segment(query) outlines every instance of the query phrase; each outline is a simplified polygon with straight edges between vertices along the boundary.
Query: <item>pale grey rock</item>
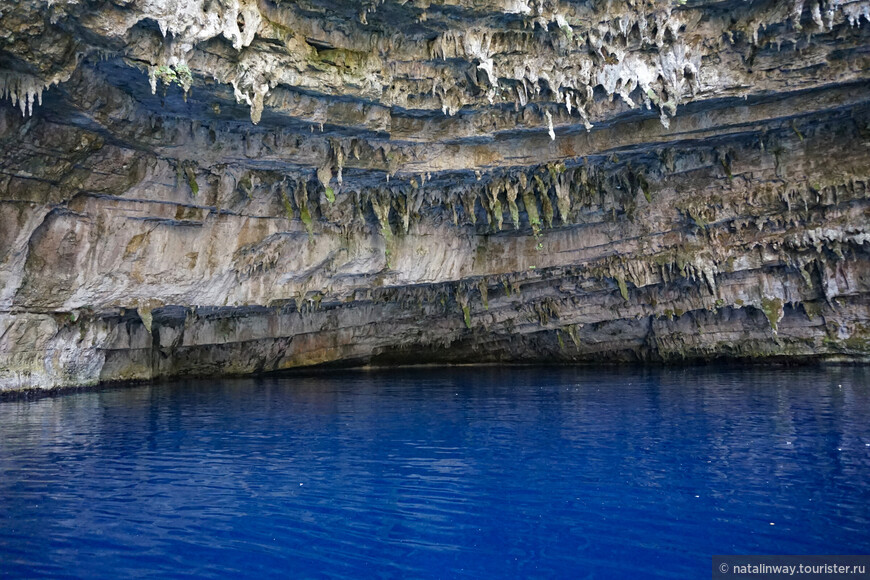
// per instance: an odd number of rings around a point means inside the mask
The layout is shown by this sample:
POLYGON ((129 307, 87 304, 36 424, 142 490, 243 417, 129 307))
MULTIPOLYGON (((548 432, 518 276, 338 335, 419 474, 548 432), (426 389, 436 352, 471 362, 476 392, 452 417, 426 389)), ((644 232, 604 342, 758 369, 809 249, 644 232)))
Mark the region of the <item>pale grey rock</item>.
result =
POLYGON ((870 361, 870 61, 870 2, 830 0, 568 2, 487 0, 474 2, 212 1, 30 2, 0 3, 0 392, 177 376, 256 373, 319 364, 515 362, 848 361, 870 361))

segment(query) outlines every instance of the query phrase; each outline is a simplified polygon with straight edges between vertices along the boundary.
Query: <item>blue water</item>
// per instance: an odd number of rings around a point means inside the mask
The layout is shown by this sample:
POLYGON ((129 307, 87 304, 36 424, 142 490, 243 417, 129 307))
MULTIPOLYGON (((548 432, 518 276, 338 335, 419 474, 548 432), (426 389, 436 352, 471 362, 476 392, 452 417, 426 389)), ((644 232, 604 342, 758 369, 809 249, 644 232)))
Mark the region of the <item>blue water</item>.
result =
POLYGON ((183 382, 77 394, 28 402, 0 402, 0 574, 11 577, 189 578, 709 578, 712 554, 749 553, 800 554, 870 553, 870 368, 836 367, 791 369, 578 370, 569 368, 433 369, 381 373, 353 372, 302 377, 183 382))

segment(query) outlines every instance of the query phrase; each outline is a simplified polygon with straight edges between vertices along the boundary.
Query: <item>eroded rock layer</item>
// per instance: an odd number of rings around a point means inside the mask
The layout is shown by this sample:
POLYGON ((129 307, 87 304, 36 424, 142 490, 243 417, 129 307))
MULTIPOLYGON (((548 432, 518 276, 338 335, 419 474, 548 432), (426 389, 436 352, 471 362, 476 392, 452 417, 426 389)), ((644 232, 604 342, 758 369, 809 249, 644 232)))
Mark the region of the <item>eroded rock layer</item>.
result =
POLYGON ((89 385, 101 382, 187 375, 244 374, 318 364, 458 362, 661 362, 718 359, 869 361, 870 350, 870 2, 841 0, 676 1, 418 0, 327 1, 149 0, 54 2, 0 2, 0 390, 89 385))

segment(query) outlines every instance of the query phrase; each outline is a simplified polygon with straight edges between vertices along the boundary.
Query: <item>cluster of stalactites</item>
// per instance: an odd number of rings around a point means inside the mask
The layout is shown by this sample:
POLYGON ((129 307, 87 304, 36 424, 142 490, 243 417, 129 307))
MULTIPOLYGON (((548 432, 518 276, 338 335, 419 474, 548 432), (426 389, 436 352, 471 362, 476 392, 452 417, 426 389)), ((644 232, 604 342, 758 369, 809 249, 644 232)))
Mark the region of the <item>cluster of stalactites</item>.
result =
MULTIPOLYGON (((343 227, 352 227, 354 222, 365 222, 373 214, 384 237, 388 239, 395 233, 392 224, 397 224, 399 233, 407 233, 414 217, 421 215, 421 208, 428 207, 425 215, 443 215, 455 225, 477 227, 482 214, 490 231, 502 231, 507 220, 515 230, 527 229, 535 236, 558 223, 566 225, 575 223, 579 209, 586 205, 611 205, 615 207, 642 195, 650 200, 650 187, 644 170, 625 166, 602 168, 587 164, 568 167, 563 163, 550 163, 542 166, 519 171, 513 170, 482 179, 427 187, 428 174, 400 178, 379 186, 347 188, 342 194, 354 207, 353 212, 340 212, 335 214, 343 227)), ((323 176, 317 175, 323 187, 329 187, 329 182, 324 183, 323 176)), ((330 205, 335 201, 332 195, 326 194, 330 205)))
POLYGON ((34 76, 10 71, 0 71, 0 99, 9 98, 14 106, 18 105, 23 116, 32 115, 34 103, 42 104, 42 93, 51 83, 47 83, 34 76))
MULTIPOLYGON (((681 13, 673 12, 671 2, 656 2, 629 10, 619 17, 606 17, 597 25, 577 30, 569 23, 573 18, 553 7, 544 6, 544 2, 534 2, 532 7, 522 2, 509 2, 508 12, 535 15, 535 22, 540 20, 543 28, 548 29, 548 21, 557 25, 554 30, 571 47, 562 54, 532 50, 533 46, 522 45, 523 58, 511 56, 518 48, 505 44, 505 35, 495 30, 446 31, 430 44, 431 59, 463 58, 471 62, 486 73, 489 84, 486 94, 491 104, 499 94, 499 79, 514 86, 515 108, 524 107, 546 89, 552 92, 558 104, 565 106, 570 116, 575 110, 588 131, 592 128, 589 109, 595 87, 602 87, 609 95, 618 96, 633 108, 639 106, 630 95, 639 88, 642 102, 648 109, 653 105, 659 108, 664 126, 686 94, 691 94, 700 89, 699 73, 701 55, 679 40, 680 30, 685 24, 681 13), (632 41, 644 50, 629 50, 632 41)), ((441 98, 443 113, 451 115, 465 104, 461 96, 435 78, 431 94, 441 98)), ((555 138, 551 115, 544 116, 551 139, 555 138)))
POLYGON ((808 0, 793 0, 791 17, 796 29, 801 30, 800 18, 806 4, 808 5, 814 24, 822 31, 831 30, 836 23, 842 18, 846 19, 852 27, 860 24, 862 17, 870 23, 870 2, 862 0, 808 0))
MULTIPOLYGON (((690 11, 674 9, 685 4, 679 0, 636 0, 629 2, 622 13, 614 16, 608 9, 596 24, 589 25, 588 15, 580 17, 576 7, 551 0, 505 0, 504 11, 524 19, 533 27, 540 27, 556 39, 550 45, 560 47, 554 52, 535 34, 506 34, 504 30, 479 28, 445 31, 429 44, 430 60, 463 59, 485 74, 484 93, 490 103, 509 98, 512 91, 516 108, 524 107, 548 89, 555 104, 565 106, 569 115, 577 114, 588 131, 593 128, 591 106, 595 88, 599 87, 614 98, 618 97, 631 107, 658 108, 663 126, 667 127, 679 105, 702 90, 700 70, 702 58, 699 47, 681 41, 681 29, 692 26, 690 11)), ((760 29, 791 18, 798 25, 806 2, 820 30, 829 30, 835 23, 846 20, 855 26, 862 18, 870 20, 870 2, 862 0, 783 0, 753 16, 748 25, 755 43, 760 29)), ((281 69, 280 63, 264 61, 226 80, 233 86, 237 101, 250 105, 252 122, 259 122, 267 95, 282 79, 273 72, 281 69)), ((231 39, 237 48, 250 43, 260 18, 254 4, 238 3, 228 14, 242 15, 248 23, 242 33, 232 18, 220 20, 221 25, 203 28, 231 39)), ((465 105, 473 104, 474 98, 436 75, 432 80, 431 94, 440 100, 443 115, 452 115, 465 105)), ((541 116, 551 137, 555 138, 552 116, 546 112, 541 116)), ((376 9, 381 0, 364 4, 363 15, 376 9)))
POLYGON ((145 0, 134 5, 133 9, 141 12, 142 18, 149 18, 156 21, 164 37, 171 35, 180 50, 186 53, 198 43, 221 35, 230 41, 235 49, 239 50, 251 44, 261 23, 262 18, 256 2, 248 0, 224 0, 220 2, 211 2, 207 0, 145 0))
MULTIPOLYGON (((513 86, 516 108, 524 107, 543 92, 544 86, 553 93, 555 103, 578 115, 588 131, 592 128, 590 105, 595 87, 634 106, 658 107, 665 127, 684 99, 700 90, 700 67, 702 55, 679 38, 690 11, 677 9, 685 0, 632 0, 615 16, 611 6, 599 14, 597 23, 575 6, 555 0, 504 0, 503 12, 521 17, 531 27, 540 27, 555 39, 549 45, 562 47, 553 53, 536 35, 506 34, 500 29, 447 30, 430 43, 429 59, 465 59, 485 73, 488 86, 482 87, 490 103, 508 98, 500 79, 513 86), (525 37, 519 47, 514 42, 525 37)), ((157 21, 163 34, 172 34, 172 41, 183 54, 199 42, 218 36, 226 37, 238 51, 251 44, 263 19, 255 1, 247 0, 222 1, 217 9, 202 10, 204 1, 151 0, 139 9, 144 15, 157 21)), ((747 27, 756 43, 759 30, 790 18, 798 25, 806 4, 822 31, 845 19, 853 25, 870 18, 870 2, 863 0, 783 0, 753 16, 747 27)), ((285 81, 280 60, 260 51, 257 62, 248 64, 223 80, 233 86, 235 99, 250 106, 252 123, 259 123, 269 91, 285 81)), ((474 100, 450 83, 434 77, 431 93, 440 100, 443 114, 452 115, 474 100)), ((366 14, 374 11, 384 0, 369 0, 363 3, 360 19, 364 23, 366 14)), ((542 115, 551 137, 555 137, 550 116, 542 115)), ((383 79, 384 91, 390 84, 383 79)))
MULTIPOLYGON (((252 43, 263 19, 256 2, 248 0, 232 0, 216 3, 205 0, 164 0, 146 2, 140 8, 143 16, 157 21, 162 34, 171 37, 172 54, 163 67, 175 67, 176 63, 184 63, 186 57, 198 43, 221 36, 230 41, 236 51, 240 51, 252 43)), ((263 110, 265 96, 272 87, 258 75, 245 75, 241 70, 236 78, 218 79, 228 82, 233 86, 236 101, 248 105, 251 111, 251 120, 256 125, 259 121, 263 110)), ((150 77, 153 92, 155 88, 155 75, 151 70, 150 77)), ((189 84, 181 86, 187 92, 189 84)))
POLYGON ((860 25, 862 18, 870 23, 870 2, 863 0, 781 0, 755 13, 743 27, 745 31, 753 44, 758 45, 761 32, 772 26, 789 20, 796 31, 803 31, 802 18, 805 11, 809 12, 813 24, 819 32, 829 31, 839 23, 846 21, 852 26, 860 25))

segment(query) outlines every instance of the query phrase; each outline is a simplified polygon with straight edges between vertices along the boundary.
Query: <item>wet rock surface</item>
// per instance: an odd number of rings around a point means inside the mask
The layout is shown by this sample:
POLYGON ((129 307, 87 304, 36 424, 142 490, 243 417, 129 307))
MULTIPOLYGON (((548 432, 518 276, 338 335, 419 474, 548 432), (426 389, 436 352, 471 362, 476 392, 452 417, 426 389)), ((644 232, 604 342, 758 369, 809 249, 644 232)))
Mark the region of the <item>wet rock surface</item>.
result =
POLYGON ((870 339, 870 3, 841 1, 527 2, 523 0, 436 2, 271 2, 136 0, 125 2, 0 2, 0 370, 0 390, 48 388, 183 375, 244 374, 326 363, 351 365, 438 362, 669 362, 718 359, 869 361, 870 339))

